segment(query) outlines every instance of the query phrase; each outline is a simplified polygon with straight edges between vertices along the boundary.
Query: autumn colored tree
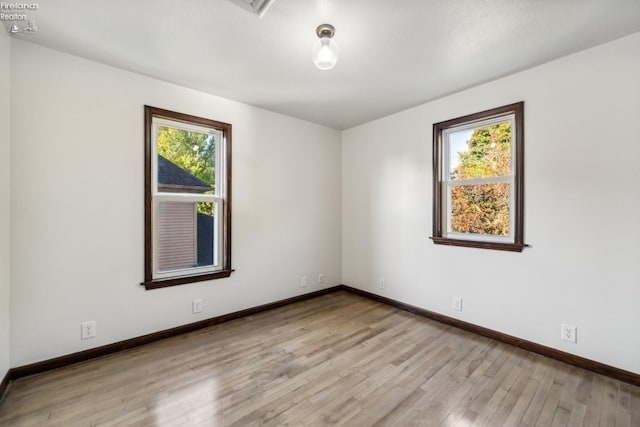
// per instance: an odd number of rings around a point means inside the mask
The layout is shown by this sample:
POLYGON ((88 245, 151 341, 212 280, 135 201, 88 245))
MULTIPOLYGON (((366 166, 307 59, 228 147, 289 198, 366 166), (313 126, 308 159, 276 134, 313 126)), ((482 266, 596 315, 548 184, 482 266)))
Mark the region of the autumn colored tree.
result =
MULTIPOLYGON (((510 225, 510 184, 505 182, 480 182, 452 186, 451 193, 451 228, 453 232, 503 236, 509 235, 510 225)), ((475 129, 467 142, 468 150, 458 153, 459 162, 451 174, 451 180, 467 180, 485 178, 489 181, 494 177, 509 176, 511 172, 511 126, 509 122, 498 124, 475 129)))

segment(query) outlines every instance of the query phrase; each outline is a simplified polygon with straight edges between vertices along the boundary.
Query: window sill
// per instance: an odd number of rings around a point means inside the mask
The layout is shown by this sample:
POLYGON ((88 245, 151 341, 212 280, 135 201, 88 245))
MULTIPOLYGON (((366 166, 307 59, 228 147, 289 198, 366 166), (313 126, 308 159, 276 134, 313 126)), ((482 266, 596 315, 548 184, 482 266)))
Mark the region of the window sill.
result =
POLYGON ((172 278, 164 279, 159 279, 148 281, 141 283, 145 288, 147 290, 157 289, 162 288, 186 284, 217 279, 230 277, 231 273, 236 270, 221 270, 214 273, 172 278))
POLYGON ((504 243, 480 241, 475 241, 456 239, 451 239, 439 237, 430 237, 434 244, 454 246, 470 247, 475 248, 498 250, 516 252, 522 252, 524 248, 529 245, 518 243, 504 243))

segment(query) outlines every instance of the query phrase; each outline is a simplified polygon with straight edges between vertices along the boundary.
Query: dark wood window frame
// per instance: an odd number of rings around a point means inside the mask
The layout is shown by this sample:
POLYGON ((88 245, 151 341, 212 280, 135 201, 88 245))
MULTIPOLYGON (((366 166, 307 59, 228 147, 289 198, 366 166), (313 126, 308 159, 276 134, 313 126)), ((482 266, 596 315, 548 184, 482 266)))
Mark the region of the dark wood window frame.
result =
POLYGON ((520 252, 527 246, 524 242, 524 101, 433 124, 433 234, 431 238, 435 244, 500 250, 520 252), (515 119, 515 165, 513 194, 515 195, 514 211, 515 219, 514 242, 497 242, 478 240, 470 240, 447 238, 443 232, 444 222, 443 208, 445 203, 443 199, 446 195, 444 190, 443 175, 443 132, 447 129, 465 124, 470 124, 513 114, 515 119))
POLYGON ((222 278, 229 277, 233 271, 231 265, 231 159, 232 125, 217 121, 149 106, 144 106, 145 124, 145 162, 144 166, 145 180, 145 242, 145 275, 144 280, 141 284, 148 290, 222 278), (152 128, 154 118, 162 118, 189 124, 201 125, 219 130, 223 133, 224 155, 224 162, 225 194, 223 208, 222 229, 223 251, 222 269, 210 273, 187 275, 162 279, 153 279, 153 231, 152 224, 153 204, 152 183, 153 185, 152 158, 153 153, 152 128))

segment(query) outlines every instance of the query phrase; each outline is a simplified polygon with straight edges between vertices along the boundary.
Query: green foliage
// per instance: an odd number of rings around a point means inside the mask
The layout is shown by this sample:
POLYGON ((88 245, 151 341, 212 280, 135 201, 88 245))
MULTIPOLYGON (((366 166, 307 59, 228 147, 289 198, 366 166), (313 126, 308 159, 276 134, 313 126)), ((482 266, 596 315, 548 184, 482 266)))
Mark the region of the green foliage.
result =
POLYGON ((471 179, 481 177, 488 177, 509 175, 511 163, 511 127, 509 122, 496 125, 475 129, 472 135, 467 143, 469 148, 466 152, 459 153, 460 163, 456 170, 459 179, 471 179))
MULTIPOLYGON (((495 183, 491 184, 453 186, 452 191, 452 198, 451 227, 454 232, 505 236, 509 234, 510 220, 510 189, 508 183, 495 183)), ((511 127, 509 122, 475 129, 467 143, 468 150, 460 153, 458 166, 451 173, 453 179, 466 179, 483 178, 509 175, 511 167, 511 127)))
MULTIPOLYGON (((215 137, 212 135, 161 126, 159 132, 157 143, 157 153, 198 178, 212 186, 212 193, 215 186, 215 137)), ((212 208, 213 204, 209 203, 198 203, 198 212, 213 216, 212 208)))

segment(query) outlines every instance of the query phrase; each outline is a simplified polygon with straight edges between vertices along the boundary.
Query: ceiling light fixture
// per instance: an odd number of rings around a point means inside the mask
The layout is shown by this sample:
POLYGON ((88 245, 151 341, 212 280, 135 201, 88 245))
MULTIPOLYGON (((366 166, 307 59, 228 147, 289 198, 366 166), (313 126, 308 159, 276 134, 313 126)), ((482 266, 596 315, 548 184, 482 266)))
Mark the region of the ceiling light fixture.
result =
POLYGON ((331 70, 336 64, 338 59, 339 49, 335 41, 331 41, 335 33, 335 28, 329 24, 322 24, 317 27, 316 32, 318 39, 314 44, 312 50, 312 58, 316 67, 321 70, 331 70))

